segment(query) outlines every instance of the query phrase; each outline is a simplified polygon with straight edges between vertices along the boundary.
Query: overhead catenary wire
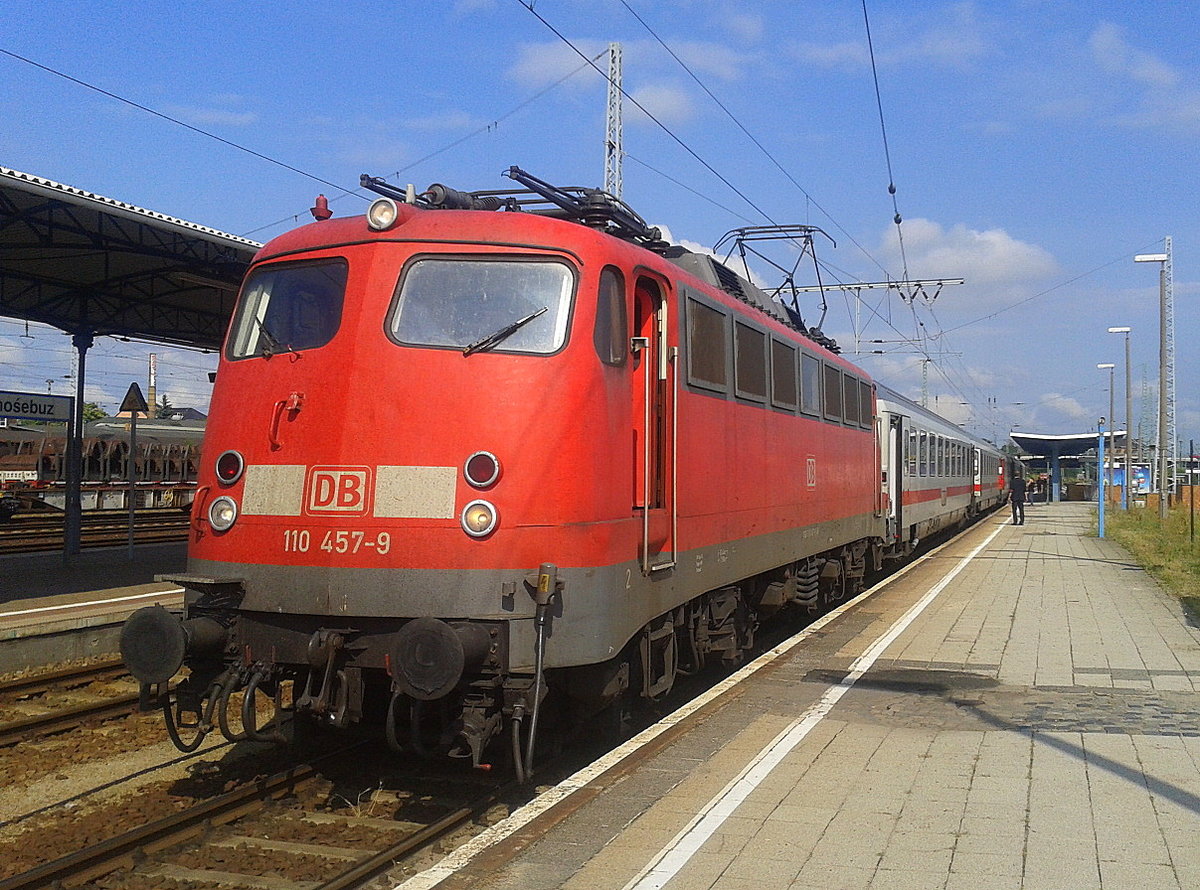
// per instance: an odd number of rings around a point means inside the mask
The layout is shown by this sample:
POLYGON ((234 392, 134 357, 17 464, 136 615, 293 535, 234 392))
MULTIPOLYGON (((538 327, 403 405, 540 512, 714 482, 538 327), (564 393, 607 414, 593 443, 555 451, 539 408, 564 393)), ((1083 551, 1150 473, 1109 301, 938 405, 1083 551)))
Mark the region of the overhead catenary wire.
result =
POLYGON ((695 73, 692 69, 630 5, 626 0, 619 1, 654 39, 721 110, 750 140, 762 153, 792 184, 805 197, 806 203, 814 207, 831 222, 834 227, 841 233, 886 274, 887 270, 835 217, 818 202, 766 147, 738 118, 695 73))
POLYGON ((287 163, 188 123, 54 68, 1 47, 0 53, 98 93, 228 146, 337 190, 348 193, 353 191, 310 172, 287 163))
MULTIPOLYGON (((623 97, 630 102, 671 139, 722 183, 750 206, 764 219, 774 225, 779 225, 770 215, 742 190, 735 185, 640 102, 626 91, 622 85, 616 85, 623 97)), ((607 82, 609 76, 596 63, 591 61, 577 46, 536 10, 534 0, 515 0, 521 5, 576 54, 587 61, 607 82)))

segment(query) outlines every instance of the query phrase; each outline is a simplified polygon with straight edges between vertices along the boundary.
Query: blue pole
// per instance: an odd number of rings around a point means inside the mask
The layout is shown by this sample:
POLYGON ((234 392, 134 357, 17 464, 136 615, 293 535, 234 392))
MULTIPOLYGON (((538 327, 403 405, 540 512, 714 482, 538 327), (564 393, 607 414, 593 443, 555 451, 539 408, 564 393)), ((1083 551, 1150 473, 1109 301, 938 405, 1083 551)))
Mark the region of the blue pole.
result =
POLYGON ((1106 495, 1104 481, 1105 454, 1104 441, 1104 425, 1102 421, 1099 425, 1098 461, 1097 478, 1099 495, 1098 506, 1098 526, 1099 538, 1105 538, 1105 507, 1106 495))

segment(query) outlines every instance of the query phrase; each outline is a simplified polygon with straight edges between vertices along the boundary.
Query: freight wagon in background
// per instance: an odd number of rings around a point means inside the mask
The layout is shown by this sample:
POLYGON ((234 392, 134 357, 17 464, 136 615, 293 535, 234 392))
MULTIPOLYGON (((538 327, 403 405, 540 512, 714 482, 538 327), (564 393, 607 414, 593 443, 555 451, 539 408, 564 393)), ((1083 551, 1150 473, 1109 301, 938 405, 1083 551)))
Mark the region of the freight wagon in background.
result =
MULTIPOLYGON (((66 505, 66 436, 62 425, 38 426, 25 424, 0 427, 0 522, 19 512, 62 511, 66 505)), ((204 421, 139 420, 133 461, 137 508, 172 507, 189 508, 194 496, 204 421)), ((130 435, 127 419, 109 418, 86 424, 82 445, 82 476, 81 499, 83 510, 127 509, 130 450, 130 435)))

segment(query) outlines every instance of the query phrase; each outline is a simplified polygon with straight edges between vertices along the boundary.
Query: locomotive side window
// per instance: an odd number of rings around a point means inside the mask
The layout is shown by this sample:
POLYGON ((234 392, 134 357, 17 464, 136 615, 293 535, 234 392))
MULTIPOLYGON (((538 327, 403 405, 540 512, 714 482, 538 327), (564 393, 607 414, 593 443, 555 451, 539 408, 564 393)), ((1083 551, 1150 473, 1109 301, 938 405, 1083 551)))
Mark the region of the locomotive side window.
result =
POLYGON ((844 374, 843 379, 844 406, 844 417, 847 424, 858 425, 860 412, 859 407, 858 379, 844 374))
POLYGON ((728 384, 727 361, 727 325, 725 313, 689 297, 687 304, 688 379, 691 384, 708 389, 724 392, 728 384))
POLYGON ((625 364, 629 339, 624 279, 620 271, 612 267, 605 267, 601 273, 593 340, 596 351, 601 361, 608 365, 619 366, 625 364))
POLYGON ((824 386, 825 396, 824 415, 827 420, 840 421, 842 417, 842 390, 841 373, 836 367, 829 365, 824 365, 824 386))
POLYGON ((778 340, 771 339, 772 401, 774 406, 794 412, 798 406, 798 384, 795 348, 778 340))
POLYGON ((864 381, 860 381, 860 424, 865 429, 870 429, 873 425, 872 388, 870 384, 864 381))
POLYGON ((339 328, 347 276, 347 263, 342 260, 309 263, 268 265, 257 268, 245 282, 229 338, 227 352, 230 359, 270 355, 319 347, 329 342, 339 328))
POLYGON ((405 270, 389 325, 393 339, 411 345, 458 348, 475 352, 491 349, 507 352, 546 354, 555 353, 565 342, 575 280, 571 268, 560 262, 497 258, 427 257, 416 260, 405 270))
POLYGON ((807 353, 801 353, 801 412, 819 417, 821 411, 821 365, 817 358, 807 353))
POLYGON ((735 369, 736 393, 739 397, 761 402, 766 400, 767 391, 766 344, 766 334, 740 322, 735 322, 735 369))

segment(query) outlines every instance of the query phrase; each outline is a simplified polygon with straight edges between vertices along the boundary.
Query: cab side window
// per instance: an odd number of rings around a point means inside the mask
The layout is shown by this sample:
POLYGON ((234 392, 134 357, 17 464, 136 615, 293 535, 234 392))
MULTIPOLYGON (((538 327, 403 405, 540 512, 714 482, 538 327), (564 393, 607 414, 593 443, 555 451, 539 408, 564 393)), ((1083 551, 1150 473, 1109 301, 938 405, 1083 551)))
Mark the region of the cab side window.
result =
POLYGON ((598 357, 607 365, 620 366, 626 362, 629 339, 624 277, 615 267, 606 267, 601 271, 593 340, 598 357))

